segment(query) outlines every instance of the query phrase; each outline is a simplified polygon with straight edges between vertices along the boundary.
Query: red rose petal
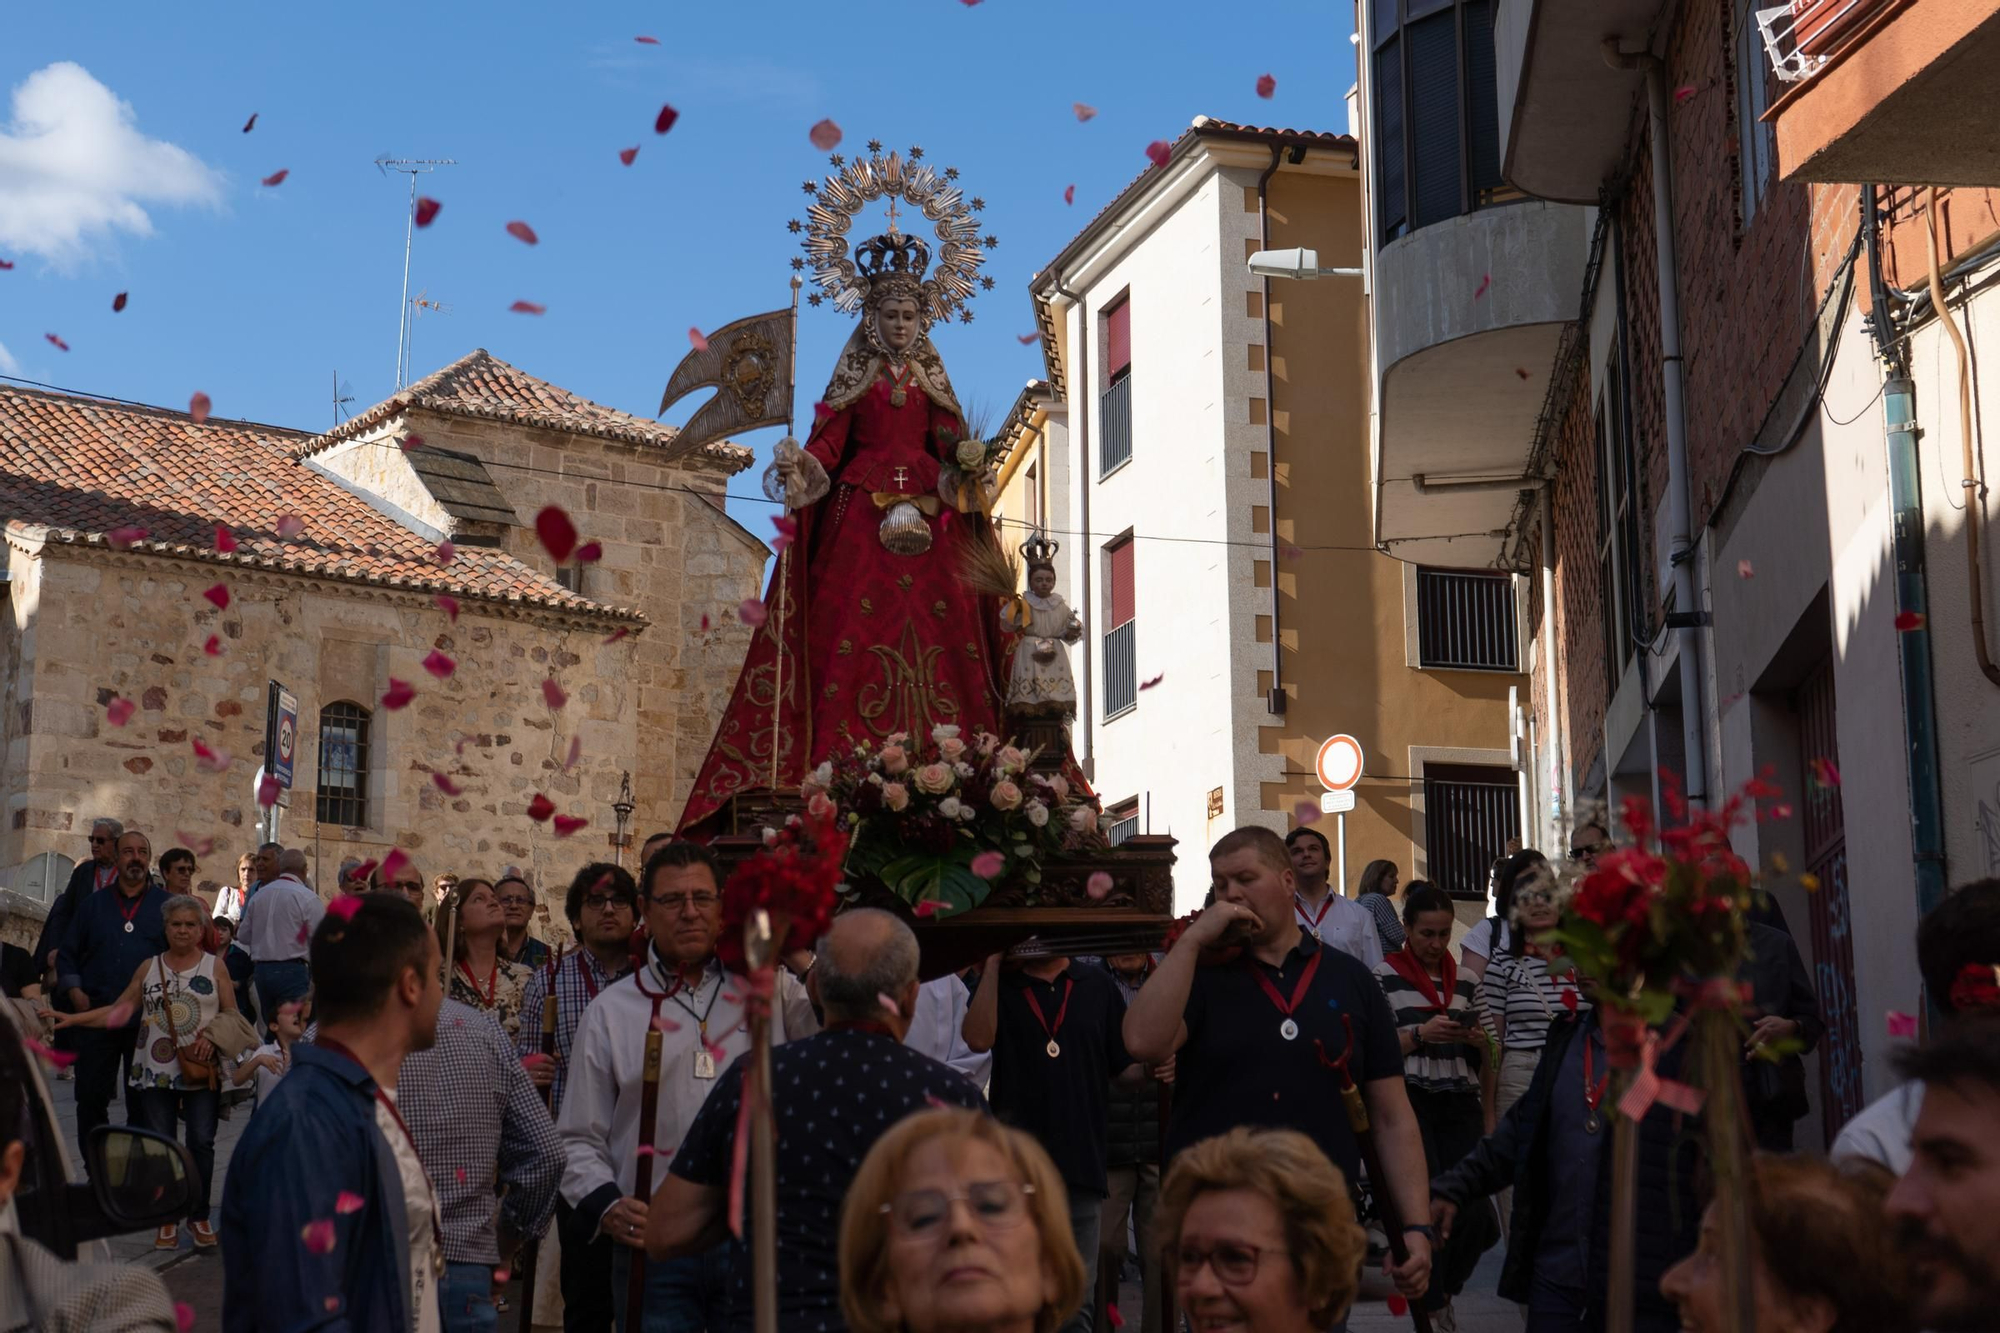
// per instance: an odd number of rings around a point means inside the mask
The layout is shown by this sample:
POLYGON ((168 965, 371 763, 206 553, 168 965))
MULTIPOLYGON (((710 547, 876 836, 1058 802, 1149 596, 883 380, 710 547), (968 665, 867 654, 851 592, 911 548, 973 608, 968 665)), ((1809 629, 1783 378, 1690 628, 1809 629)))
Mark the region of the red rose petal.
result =
POLYGON ((112 304, 112 308, 114 312, 122 312, 126 307, 128 299, 128 293, 121 291, 115 295, 112 304))
POLYGON ((414 223, 417 228, 425 228, 432 224, 441 208, 441 202, 434 198, 420 195, 414 203, 414 223))
POLYGON ((252 131, 256 123, 260 113, 252 113, 242 128, 241 132, 246 134, 252 131))
POLYGON ((1926 617, 1921 613, 1910 611, 1904 611, 1895 616, 1894 627, 1899 632, 1910 632, 1922 628, 1926 623, 1926 617))
POLYGON ((1398 1318, 1401 1318, 1408 1314, 1408 1300, 1399 1294, 1391 1294, 1386 1299, 1385 1303, 1390 1314, 1398 1318))
POLYGON ((191 395, 189 406, 189 411, 191 418, 196 425, 203 424, 210 414, 212 404, 209 396, 204 392, 198 391, 191 395))
POLYGON ((554 830, 558 837, 568 837, 588 824, 588 819, 583 817, 562 815, 556 815, 552 821, 554 830))
POLYGON ((843 134, 839 125, 829 118, 815 123, 809 130, 809 140, 815 148, 824 151, 829 151, 838 146, 842 140, 843 134))
POLYGON ((545 702, 551 710, 561 710, 567 702, 567 696, 554 678, 550 677, 543 680, 541 688, 545 702))
POLYGON ((672 105, 663 105, 657 115, 654 128, 656 133, 664 134, 671 130, 679 117, 679 113, 672 105))
POLYGON ((6 271, 14 269, 16 265, 14 261, 0 260, 0 271, 6 271))
POLYGON ((920 918, 928 918, 939 914, 945 905, 935 900, 925 899, 916 903, 913 908, 914 914, 920 918))
POLYGON ((1516 367, 1514 372, 1520 380, 1527 381, 1531 376, 1530 371, 1524 368, 1516 367))
POLYGON ((633 146, 619 151, 618 156, 622 164, 629 167, 634 161, 640 150, 638 146, 633 146))
POLYGON ((446 566, 452 563, 455 558, 456 551, 455 544, 449 540, 445 540, 438 545, 433 554, 434 561, 441 566, 446 566))
POLYGON ((266 773, 259 779, 257 800, 260 807, 268 809, 276 803, 282 786, 275 774, 266 773))
POLYGON ((1095 900, 1101 900, 1109 894, 1113 887, 1112 877, 1105 871, 1092 872, 1087 882, 1086 889, 1087 896, 1095 900))
POLYGON ((1491 275, 1488 273, 1482 276, 1482 280, 1475 292, 1474 299, 1476 300, 1482 297, 1491 285, 1491 275))
POLYGON ((1696 95, 1696 88, 1684 85, 1675 89, 1673 96, 1675 105, 1681 105, 1696 95))
POLYGON ((204 644, 204 654, 211 656, 220 656, 223 651, 219 635, 210 634, 204 644))
POLYGON ((415 697, 415 690, 408 682, 390 677, 389 687, 380 700, 382 706, 392 711, 398 710, 408 705, 415 697))
POLYGON ((219 610, 227 610, 231 602, 231 595, 229 589, 224 584, 218 583, 205 590, 202 594, 203 598, 211 603, 219 610))
POLYGON ((1096 116, 1097 110, 1093 107, 1080 102, 1073 102, 1073 110, 1076 120, 1080 123, 1088 121, 1096 116))
POLYGON ((581 757, 582 751, 581 736, 572 736, 563 766, 563 771, 567 772, 574 767, 581 757))
POLYGON ((432 776, 433 785, 446 795, 455 797, 461 794, 462 788, 445 774, 434 772, 432 776))
POLYGON ((399 447, 405 452, 416 450, 424 445, 424 437, 415 433, 408 433, 398 440, 399 447))
POLYGON ((176 841, 194 852, 197 857, 205 857, 213 852, 215 844, 213 837, 198 838, 183 830, 176 830, 176 841))
POLYGON ((1064 200, 1067 205, 1073 205, 1076 189, 1075 185, 1071 184, 1064 191, 1064 200))
POLYGON ((1267 73, 1262 75, 1256 80, 1255 89, 1257 96, 1264 99, 1269 99, 1273 97, 1276 85, 1275 79, 1271 74, 1267 73))
POLYGON ((691 327, 688 331, 688 339, 694 351, 705 352, 709 347, 709 340, 698 327, 691 327))
POLYGON ((455 671, 456 665, 454 660, 440 651, 433 649, 422 661, 423 668, 435 677, 441 680, 450 678, 455 671))
POLYGON ((523 221, 515 220, 507 223, 505 229, 508 234, 529 245, 534 245, 538 243, 538 238, 531 226, 523 221))
POLYGON ((1141 691, 1149 690, 1159 685, 1164 680, 1164 673, 1163 673, 1141 683, 1137 688, 1141 691))
POLYGON ((433 597, 433 604, 446 613, 451 621, 455 622, 459 615, 460 607, 457 599, 447 594, 439 594, 433 597))
POLYGON ((970 865, 971 872, 980 878, 990 880, 1000 875, 1005 869, 1006 859, 1004 853, 990 850, 975 855, 970 865))
POLYGON ((45 339, 61 351, 68 352, 70 349, 70 345, 55 333, 45 333, 45 339))
POLYGON ((551 505, 540 510, 536 516, 535 525, 538 537, 545 551, 559 565, 567 562, 576 548, 578 536, 575 526, 565 511, 559 507, 551 505))
POLYGON ((365 1199, 359 1194, 352 1191, 343 1190, 337 1196, 335 1203, 335 1213, 341 1215, 347 1215, 360 1211, 365 1205, 365 1199))
POLYGON ((237 550, 238 544, 234 538, 231 530, 225 525, 217 524, 214 528, 214 548, 218 553, 227 554, 237 550))
POLYGON ((708 614, 704 613, 700 620, 700 630, 705 633, 711 628, 711 620, 708 614))
POLYGON ((298 537, 304 531, 305 522, 298 514, 287 513, 279 517, 275 526, 276 535, 282 540, 290 541, 298 537))
POLYGON ((615 631, 602 641, 604 645, 608 646, 616 643, 629 636, 630 630, 622 628, 615 631))
POLYGON ((601 542, 592 541, 575 548, 574 557, 579 564, 595 563, 601 560, 604 554, 601 542))
POLYGON ((145 540, 149 534, 146 529, 129 525, 111 529, 105 534, 107 542, 113 549, 126 550, 137 543, 145 540))
POLYGON ((523 300, 517 300, 511 304, 509 308, 510 312, 538 316, 545 314, 547 306, 523 300))
POLYGON ((174 1308, 177 1333, 190 1333, 195 1324, 195 1312, 192 1306, 185 1302, 176 1302, 174 1308))
POLYGON ((634 41, 640 44, 659 45, 661 40, 656 37, 648 35, 635 36, 634 41))
POLYGON ((1164 166, 1171 156, 1171 145, 1166 140, 1156 140, 1149 143, 1145 151, 1147 156, 1156 167, 1164 166))
POLYGON ((545 794, 537 793, 531 800, 527 808, 527 814, 534 822, 541 822, 550 818, 555 812, 555 805, 545 794))
POLYGON ((664 1034, 672 1034, 681 1031, 681 1024, 663 1015, 652 1018, 650 1026, 654 1029, 664 1034))
POLYGON ((23 1043, 29 1051, 47 1063, 59 1069, 71 1064, 78 1058, 75 1054, 55 1049, 33 1038, 24 1038, 23 1043))
POLYGON ((1125 1320, 1117 1305, 1113 1303, 1107 1302, 1106 1311, 1108 1321, 1113 1329, 1124 1328, 1125 1320))
POLYGON ((280 169, 280 170, 262 179, 261 184, 266 187, 275 187, 281 185, 287 178, 289 174, 289 169, 280 169))
POLYGON ((393 881, 402 870, 408 867, 410 858, 399 848, 392 848, 383 859, 381 867, 382 876, 385 881, 393 881))
POLYGON ((226 749, 212 749, 197 738, 192 738, 191 744, 198 766, 208 771, 219 772, 226 770, 232 761, 226 749))
POLYGON ((1026 335, 1018 335, 1017 339, 1020 344, 1027 345, 1040 341, 1040 333, 1031 333, 1026 335))
POLYGON ((1737 570, 1739 577, 1744 580, 1754 579, 1755 571, 1752 562, 1747 558, 1738 561, 1737 570))
POLYGON ((115 726, 122 727, 126 725, 136 710, 136 704, 128 698, 118 696, 109 701, 106 706, 106 718, 115 726))
POLYGON ((301 1238, 309 1252, 316 1254, 330 1254, 337 1244, 337 1235, 334 1224, 329 1218, 308 1222, 301 1232, 301 1238))
POLYGON ((768 613, 764 604, 758 598, 745 598, 739 605, 737 613, 740 621, 751 628, 761 627, 766 621, 768 613))

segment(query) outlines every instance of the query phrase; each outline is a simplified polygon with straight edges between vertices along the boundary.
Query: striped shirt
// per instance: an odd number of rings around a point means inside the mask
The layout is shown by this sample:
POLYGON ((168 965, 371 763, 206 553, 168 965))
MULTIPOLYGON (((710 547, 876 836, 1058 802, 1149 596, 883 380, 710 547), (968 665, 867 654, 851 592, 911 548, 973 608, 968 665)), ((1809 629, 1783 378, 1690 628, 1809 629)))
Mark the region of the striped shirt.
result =
POLYGON ((1540 1049, 1545 1043, 1547 1029, 1558 1014, 1588 1010, 1590 1002, 1581 996, 1572 978, 1559 980, 1549 977, 1546 963, 1538 957, 1502 951, 1492 958, 1480 988, 1487 1017, 1497 1024, 1504 1019, 1503 1049, 1540 1049))
MULTIPOLYGON (((1467 1058, 1470 1048, 1463 1044, 1418 1043, 1404 1058, 1403 1069, 1406 1085, 1428 1092, 1478 1092, 1478 1079, 1467 1058)), ((1374 969, 1400 1030, 1418 1028, 1438 1013, 1423 992, 1386 961, 1374 969)), ((1466 1027, 1476 1027, 1478 1012, 1475 982, 1469 973, 1461 970, 1456 974, 1454 990, 1448 1001, 1450 1012, 1466 1027)))

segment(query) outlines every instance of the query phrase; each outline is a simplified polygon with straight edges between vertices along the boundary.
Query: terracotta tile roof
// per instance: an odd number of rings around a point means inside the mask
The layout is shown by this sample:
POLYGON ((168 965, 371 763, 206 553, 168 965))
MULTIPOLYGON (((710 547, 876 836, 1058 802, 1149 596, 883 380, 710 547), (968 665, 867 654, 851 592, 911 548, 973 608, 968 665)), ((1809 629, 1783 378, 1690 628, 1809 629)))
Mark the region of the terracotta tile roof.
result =
POLYGON ((365 500, 293 458, 304 432, 212 417, 198 426, 187 413, 0 385, 0 519, 9 528, 47 528, 51 540, 105 548, 107 531, 136 526, 149 534, 131 550, 231 566, 279 570, 305 576, 574 612, 639 623, 638 613, 590 601, 498 549, 460 546, 450 566, 437 565, 432 542, 374 509, 365 500), (305 520, 305 531, 288 540, 276 535, 277 521, 288 512, 305 520), (230 526, 239 548, 226 556, 215 551, 214 524, 230 526))
MULTIPOLYGON (((644 446, 666 446, 679 434, 678 428, 606 407, 529 374, 482 349, 477 349, 328 432, 303 441, 292 452, 302 458, 369 431, 412 407, 439 414, 509 423, 644 446)), ((705 458, 730 465, 733 473, 749 466, 753 458, 751 449, 730 441, 715 441, 696 451, 705 458)))

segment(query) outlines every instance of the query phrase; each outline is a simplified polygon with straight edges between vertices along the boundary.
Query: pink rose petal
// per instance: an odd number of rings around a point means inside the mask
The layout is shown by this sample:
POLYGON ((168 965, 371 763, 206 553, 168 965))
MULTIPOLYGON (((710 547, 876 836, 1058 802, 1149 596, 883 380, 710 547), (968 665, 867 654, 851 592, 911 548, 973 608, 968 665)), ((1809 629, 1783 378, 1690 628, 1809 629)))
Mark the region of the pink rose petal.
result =
POLYGON ((1149 143, 1145 151, 1146 155, 1156 167, 1164 166, 1170 158, 1171 152, 1171 144, 1164 140, 1156 140, 1149 143))
POLYGON ((401 871, 407 868, 410 862, 406 853, 401 848, 392 848, 383 859, 381 867, 382 878, 386 881, 393 881, 401 871))
POLYGON ((408 705, 415 697, 415 691, 410 683, 391 677, 388 690, 380 697, 382 706, 392 711, 398 710, 408 705))
POLYGON ((543 680, 541 688, 545 702, 551 710, 561 710, 567 702, 567 696, 554 678, 550 677, 543 680))
POLYGON ((989 850, 975 856, 970 865, 971 873, 983 879, 991 880, 1003 873, 1006 863, 1006 856, 999 851, 989 850))
POLYGON ((289 541, 298 537, 305 530, 305 522, 298 514, 288 513, 280 516, 275 525, 276 535, 282 540, 289 541))
POLYGON ((75 1054, 55 1049, 33 1038, 24 1038, 23 1043, 30 1052, 45 1062, 59 1069, 72 1064, 77 1058, 75 1054))
POLYGON ((531 800, 527 808, 528 817, 536 822, 541 822, 549 819, 555 812, 555 805, 545 794, 537 793, 531 800))
POLYGON ((1482 276, 1482 279, 1474 295, 1474 300, 1481 299, 1491 285, 1491 275, 1488 273, 1482 276))
POLYGON ((459 616, 460 605, 457 599, 447 594, 437 594, 433 599, 433 604, 446 613, 451 621, 455 622, 459 616))
POLYGON ((1915 1040, 1918 1034, 1918 1021, 1915 1015, 1893 1010, 1887 1012, 1887 1035, 1893 1039, 1904 1039, 1915 1040))
POLYGON ((1696 88, 1685 85, 1675 89, 1673 96, 1676 105, 1683 104, 1696 95, 1696 88))
POLYGON ((455 558, 456 552, 455 544, 449 540, 445 540, 438 545, 433 554, 434 562, 441 566, 449 566, 455 558))
POLYGON ((618 156, 622 164, 629 167, 634 161, 640 150, 638 146, 633 146, 619 151, 618 156))
POLYGON ((809 140, 815 148, 821 151, 830 151, 839 145, 843 137, 842 129, 832 119, 822 119, 809 129, 809 140))
POLYGON ((532 227, 524 221, 515 220, 507 223, 505 229, 508 234, 529 245, 534 245, 538 243, 538 238, 532 227))
POLYGON ((1142 692, 1153 688, 1161 684, 1164 678, 1164 673, 1163 673, 1139 684, 1138 689, 1142 692))
POLYGON ((198 766, 208 771, 219 773, 227 769, 231 763, 231 759, 227 751, 219 748, 212 749, 197 738, 191 738, 191 744, 198 766))
POLYGON ((563 767, 563 771, 567 772, 575 767, 582 754, 582 742, 580 736, 572 736, 563 767))
POLYGON ((657 115, 654 128, 657 134, 665 134, 671 130, 679 118, 679 113, 672 105, 663 105, 657 115))
POLYGON ((709 347, 709 341, 705 334, 697 327, 690 327, 688 331, 688 339, 693 349, 698 352, 705 352, 709 347))
POLYGON ((1737 570, 1740 579, 1749 580, 1754 578, 1755 572, 1752 562, 1748 559, 1743 559, 1738 561, 1737 570))
POLYGON ((615 644, 630 635, 629 629, 622 628, 615 631, 601 642, 606 646, 615 644))
POLYGON ((204 643, 203 650, 206 655, 213 656, 220 656, 223 651, 222 645, 219 635, 210 634, 204 643))
POLYGON ((1322 816, 1322 811, 1318 802, 1311 800, 1300 800, 1294 806, 1294 820, 1301 827, 1317 822, 1322 816))
POLYGON ((739 605, 737 613, 740 621, 753 629, 761 626, 767 621, 767 609, 762 601, 754 597, 744 599, 739 605))
POLYGON ((405 453, 421 448, 425 442, 422 435, 412 432, 408 432, 396 442, 405 453))
MULTIPOLYGON (((361 894, 343 893, 328 903, 327 912, 343 920, 351 920, 362 904, 361 894)), ((340 1209, 344 1212, 353 1210, 340 1209)))
POLYGON ((118 696, 109 701, 106 706, 106 718, 115 726, 122 727, 126 725, 136 710, 136 704, 131 700, 122 696, 118 696))
POLYGON ((210 397, 204 392, 197 391, 190 396, 189 411, 192 421, 198 425, 205 422, 210 414, 212 403, 210 397))
POLYGON ((901 1011, 899 1006, 893 998, 884 992, 878 992, 876 997, 878 1005, 886 1012, 895 1017, 901 1017, 901 1011))
POLYGON ((337 1235, 334 1224, 330 1218, 308 1222, 301 1232, 301 1238, 309 1252, 322 1255, 333 1252, 337 1242, 337 1235))
POLYGON ((190 1333, 194 1327, 196 1316, 193 1307, 185 1302, 175 1302, 174 1310, 177 1333, 190 1333))
POLYGON ((184 830, 177 830, 175 835, 177 842, 193 851, 197 857, 206 857, 214 851, 215 841, 212 837, 197 837, 184 830))
POLYGON ((661 1015, 652 1019, 651 1024, 652 1028, 664 1034, 672 1034, 681 1031, 681 1025, 671 1018, 661 1015))
POLYGON ((433 772, 432 777, 433 785, 446 795, 456 797, 462 793, 462 788, 447 775, 440 772, 433 772))
POLYGON ((112 529, 105 534, 107 543, 114 549, 124 551, 145 540, 149 534, 147 530, 136 526, 127 525, 112 529))
POLYGON ((227 554, 235 552, 238 548, 238 544, 230 528, 225 525, 217 524, 214 528, 214 548, 218 553, 227 554))
POLYGON ((1087 895, 1094 900, 1101 900, 1109 894, 1113 887, 1113 879, 1107 872, 1099 871, 1092 873, 1087 882, 1086 889, 1087 895))
POLYGON ((268 809, 276 803, 283 786, 275 774, 266 773, 259 779, 257 799, 260 807, 268 809))
POLYGON ((288 177, 290 169, 282 169, 262 179, 261 184, 266 187, 275 187, 281 185, 288 177))
POLYGON ((913 913, 919 918, 927 918, 941 914, 944 905, 938 901, 930 899, 925 899, 917 902, 913 907, 913 913))
POLYGON ((45 333, 45 339, 59 350, 66 352, 70 351, 70 345, 56 333, 45 333))
POLYGON ((1076 186, 1072 184, 1066 187, 1063 197, 1066 205, 1073 205, 1076 191, 1076 186))
POLYGON ((659 45, 661 40, 656 37, 648 35, 635 36, 634 41, 640 44, 659 45))
POLYGON ((423 668, 435 677, 441 680, 450 678, 456 670, 456 664, 454 660, 440 651, 433 649, 422 661, 423 668))
POLYGON ((546 305, 522 300, 516 300, 509 307, 510 312, 538 316, 546 313, 546 305))
POLYGON ((535 526, 542 547, 557 564, 565 564, 577 547, 578 533, 574 523, 562 508, 551 505, 543 508, 536 515, 535 526))
POLYGON ((1017 339, 1020 344, 1027 345, 1035 343, 1040 340, 1040 333, 1029 333, 1031 334, 1018 335, 1017 339))
POLYGON ((231 595, 229 590, 225 585, 218 583, 205 590, 202 594, 203 598, 211 603, 219 610, 227 610, 231 602, 231 595))
POLYGON ((337 1196, 335 1203, 335 1212, 339 1215, 348 1215, 360 1211, 365 1205, 365 1199, 359 1194, 352 1191, 342 1190, 337 1196))
POLYGON ((1097 116, 1097 110, 1093 107, 1080 102, 1074 102, 1072 107, 1076 120, 1080 123, 1086 122, 1097 116))
POLYGON ((566 838, 586 826, 589 822, 587 818, 575 816, 557 815, 553 818, 552 825, 557 836, 566 838))
POLYGON ((1125 1320, 1116 1303, 1106 1302, 1106 1311, 1108 1322, 1113 1329, 1119 1329, 1125 1326, 1125 1320))
POLYGON ((1267 100, 1273 97, 1276 85, 1275 79, 1270 73, 1262 74, 1256 81, 1255 86, 1256 96, 1267 100))
POLYGON ((441 202, 431 197, 421 196, 415 201, 414 216, 414 223, 417 228, 425 228, 432 224, 441 208, 441 202))

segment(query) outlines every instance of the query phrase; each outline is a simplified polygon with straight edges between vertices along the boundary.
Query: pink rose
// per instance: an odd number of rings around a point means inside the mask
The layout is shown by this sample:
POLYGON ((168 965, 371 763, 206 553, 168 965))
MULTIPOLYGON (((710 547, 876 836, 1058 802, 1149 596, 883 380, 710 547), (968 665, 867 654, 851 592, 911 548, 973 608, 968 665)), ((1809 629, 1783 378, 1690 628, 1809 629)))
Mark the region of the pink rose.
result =
POLYGON ((947 737, 940 740, 939 745, 940 754, 946 762, 955 762, 962 758, 966 751, 967 747, 964 741, 956 737, 947 737))
POLYGON ((998 752, 996 762, 1003 771, 1012 772, 1021 772, 1025 767, 1027 762, 1025 754, 1017 747, 1011 745, 1001 748, 998 752))
POLYGON ((1003 780, 993 785, 990 795, 990 801, 994 808, 1004 811, 1010 811, 1018 808, 1022 800, 1022 793, 1019 787, 1010 781, 1003 780))
POLYGON ((1059 801, 1067 800, 1070 794, 1071 789, 1065 778, 1058 773, 1050 781, 1050 788, 1059 801))
POLYGON ((1088 806, 1080 806, 1069 815, 1069 822, 1072 829, 1079 833, 1095 831, 1098 826, 1097 812, 1088 806))
POLYGON ((915 782, 920 791, 933 795, 941 795, 950 789, 955 779, 955 773, 947 763, 933 763, 918 769, 915 774, 915 782))
POLYGON ((881 769, 891 774, 901 774, 909 768, 908 752, 899 744, 888 744, 880 752, 881 769))
POLYGON ((836 805, 823 790, 815 790, 808 800, 806 809, 816 819, 830 818, 836 811, 836 805))
POLYGON ((900 812, 908 807, 910 798, 907 788, 903 783, 885 783, 882 790, 883 804, 893 812, 900 812))

